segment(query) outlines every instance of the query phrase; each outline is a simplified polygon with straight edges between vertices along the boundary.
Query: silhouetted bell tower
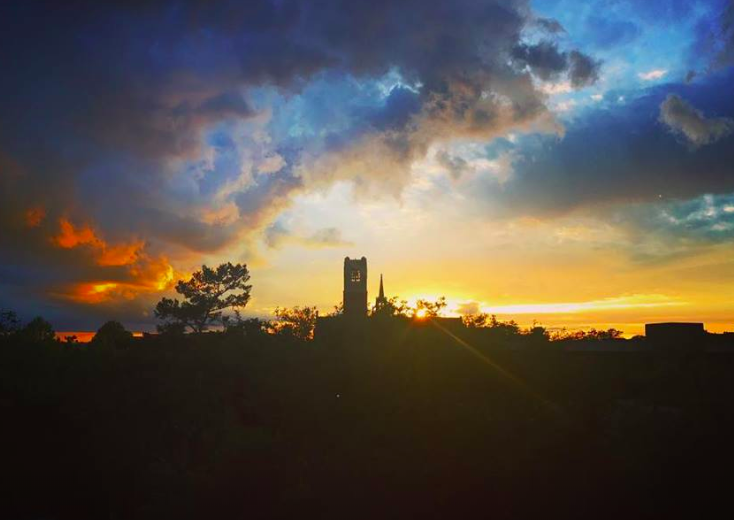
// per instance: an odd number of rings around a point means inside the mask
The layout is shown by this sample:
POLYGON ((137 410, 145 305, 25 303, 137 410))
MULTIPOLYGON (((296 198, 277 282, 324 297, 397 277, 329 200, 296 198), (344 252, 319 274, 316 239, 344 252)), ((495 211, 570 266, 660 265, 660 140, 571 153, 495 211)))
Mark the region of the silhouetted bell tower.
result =
POLYGON ((365 257, 358 259, 351 259, 347 256, 344 261, 344 282, 343 305, 345 316, 366 316, 368 299, 367 290, 367 261, 365 257))

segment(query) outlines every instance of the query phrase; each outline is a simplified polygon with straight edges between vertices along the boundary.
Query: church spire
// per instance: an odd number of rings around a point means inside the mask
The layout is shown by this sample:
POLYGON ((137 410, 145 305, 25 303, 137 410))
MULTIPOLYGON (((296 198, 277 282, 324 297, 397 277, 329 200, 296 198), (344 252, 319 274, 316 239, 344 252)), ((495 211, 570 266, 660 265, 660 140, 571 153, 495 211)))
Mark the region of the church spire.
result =
POLYGON ((381 273, 380 277, 380 281, 379 294, 376 300, 375 305, 375 310, 381 310, 385 308, 389 301, 385 298, 383 282, 383 277, 381 273))

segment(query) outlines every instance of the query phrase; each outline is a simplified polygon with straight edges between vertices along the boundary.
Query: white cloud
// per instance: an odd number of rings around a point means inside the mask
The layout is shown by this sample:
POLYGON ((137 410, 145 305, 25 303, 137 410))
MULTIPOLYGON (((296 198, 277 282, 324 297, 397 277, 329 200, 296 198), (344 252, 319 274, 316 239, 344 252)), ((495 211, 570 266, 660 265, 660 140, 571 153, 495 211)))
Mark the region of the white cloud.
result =
POLYGON ((562 101, 555 104, 554 108, 556 112, 567 112, 573 109, 576 106, 577 102, 571 99, 571 100, 562 101))
POLYGON ((548 95, 563 94, 572 92, 573 89, 570 81, 562 81, 564 82, 552 83, 543 83, 539 86, 540 91, 548 95))
POLYGON ((638 77, 644 81, 652 81, 660 79, 664 77, 668 73, 668 69, 654 69, 647 72, 638 74, 638 77))

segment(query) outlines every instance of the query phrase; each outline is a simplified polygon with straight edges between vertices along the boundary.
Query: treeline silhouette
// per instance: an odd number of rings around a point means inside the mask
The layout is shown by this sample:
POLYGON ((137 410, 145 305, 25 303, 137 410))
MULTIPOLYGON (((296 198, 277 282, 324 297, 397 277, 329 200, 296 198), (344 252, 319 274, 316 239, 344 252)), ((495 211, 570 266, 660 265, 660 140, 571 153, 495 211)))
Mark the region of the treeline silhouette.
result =
POLYGON ((725 497, 732 457, 734 379, 729 357, 712 362, 704 354, 667 357, 651 352, 638 355, 570 354, 546 333, 524 331, 489 317, 482 324, 449 331, 436 320, 382 315, 343 328, 339 334, 312 337, 303 323, 314 323, 313 308, 284 309, 273 323, 235 317, 216 332, 182 334, 180 328, 168 327, 160 334, 135 338, 116 321, 103 325, 90 345, 57 341, 49 324, 38 318, 23 327, 12 313, 3 312, 0 336, 0 400, 3 420, 0 435, 4 518, 257 518, 330 517, 447 518, 467 516, 502 518, 567 515, 655 517, 690 506, 700 514, 725 497))

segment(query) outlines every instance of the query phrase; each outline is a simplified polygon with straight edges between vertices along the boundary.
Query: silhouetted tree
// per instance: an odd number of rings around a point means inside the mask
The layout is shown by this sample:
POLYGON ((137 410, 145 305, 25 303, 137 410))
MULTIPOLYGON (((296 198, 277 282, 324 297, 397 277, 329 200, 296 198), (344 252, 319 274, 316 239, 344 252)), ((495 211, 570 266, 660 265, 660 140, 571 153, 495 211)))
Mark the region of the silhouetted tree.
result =
POLYGON ((446 305, 445 297, 441 296, 437 301, 433 301, 422 299, 417 300, 413 313, 414 316, 431 317, 437 317, 446 305))
POLYGON ((240 309, 245 307, 250 298, 251 285, 246 285, 250 277, 246 264, 220 264, 215 270, 204 265, 200 271, 196 271, 188 281, 179 280, 176 286, 176 291, 183 296, 183 300, 164 298, 155 307, 155 316, 164 323, 158 327, 161 333, 188 328, 193 332, 203 332, 213 324, 222 321, 222 311, 229 309, 240 309))
POLYGON ((111 348, 126 348, 131 345, 133 336, 131 332, 127 331, 121 323, 113 320, 107 322, 100 327, 91 342, 93 346, 97 346, 111 348))
MULTIPOLYGON (((463 323, 470 328, 486 328, 491 329, 496 333, 507 336, 512 336, 520 334, 520 326, 513 320, 506 322, 498 320, 496 315, 485 313, 479 313, 477 314, 467 315, 462 318, 463 323)), ((528 334, 538 334, 545 335, 546 332, 544 328, 535 326, 527 331, 528 334)))
POLYGON ((409 308, 407 300, 400 300, 398 296, 387 299, 389 300, 379 307, 373 306, 371 315, 376 316, 409 316, 413 313, 413 309, 409 308))
POLYGON ((232 335, 239 335, 252 337, 266 332, 269 324, 266 320, 262 320, 256 317, 250 318, 242 318, 241 313, 237 310, 234 311, 234 316, 226 316, 222 318, 225 331, 225 333, 232 335))
POLYGON ((78 339, 76 335, 70 335, 64 337, 64 340, 67 345, 76 345, 79 343, 78 339))
POLYGON ((271 324, 271 331, 277 334, 281 334, 290 335, 300 340, 309 340, 313 338, 316 321, 318 317, 318 310, 314 307, 302 307, 297 306, 292 308, 275 308, 276 321, 271 324))
POLYGON ((593 328, 587 332, 582 330, 569 331, 564 328, 560 331, 555 333, 551 336, 551 340, 556 341, 560 341, 565 340, 570 341, 593 340, 597 340, 618 339, 622 338, 623 331, 614 328, 610 328, 606 330, 597 330, 593 328))
POLYGON ((38 316, 29 322, 19 333, 27 340, 33 342, 40 342, 53 341, 55 338, 55 332, 51 324, 40 316, 38 316))
POLYGON ((548 340, 550 336, 546 328, 538 325, 534 325, 524 333, 531 338, 535 340, 539 340, 543 341, 548 340))
POLYGON ((571 333, 565 327, 558 330, 556 330, 550 334, 550 341, 561 341, 570 339, 571 333))
POLYGON ((477 313, 463 316, 462 320, 465 326, 469 328, 479 328, 488 327, 490 320, 490 315, 487 313, 477 313))
POLYGON ((248 319, 244 319, 241 324, 241 327, 244 332, 246 336, 250 337, 266 333, 270 323, 271 322, 254 317, 248 319))
POLYGON ((605 330, 599 330, 593 329, 586 335, 589 337, 600 340, 611 339, 618 339, 622 337, 623 331, 614 328, 610 328, 605 330))
POLYGON ((507 322, 503 322, 497 319, 496 315, 494 314, 490 316, 489 322, 487 326, 492 329, 504 335, 509 336, 514 336, 520 334, 520 328, 518 324, 513 320, 507 322))
POLYGON ((338 304, 333 307, 333 311, 328 315, 334 317, 338 316, 342 316, 344 312, 344 309, 343 302, 339 302, 338 304))
POLYGON ((158 333, 165 336, 183 336, 186 332, 186 325, 182 323, 178 322, 170 321, 172 322, 166 322, 162 324, 158 324, 156 328, 158 333))
POLYGON ((19 330, 20 326, 20 322, 15 312, 8 310, 2 309, 0 312, 0 337, 8 336, 15 333, 19 330))

